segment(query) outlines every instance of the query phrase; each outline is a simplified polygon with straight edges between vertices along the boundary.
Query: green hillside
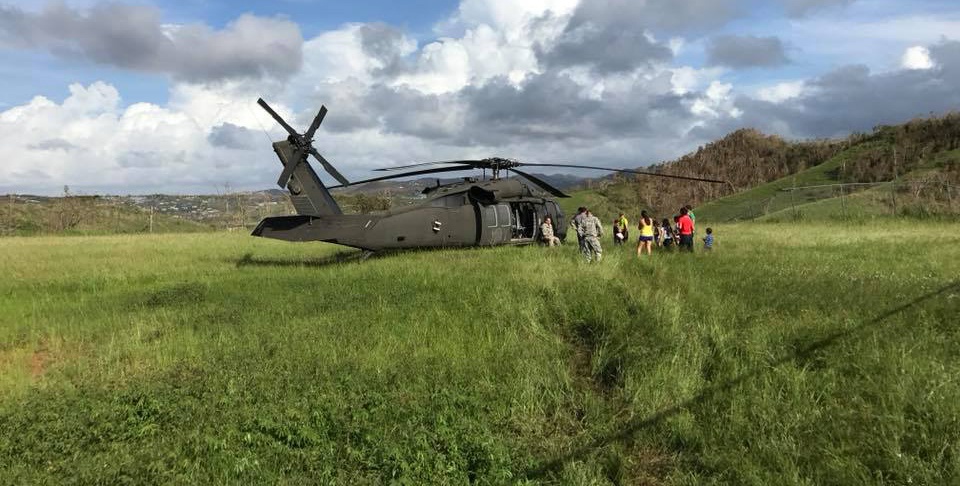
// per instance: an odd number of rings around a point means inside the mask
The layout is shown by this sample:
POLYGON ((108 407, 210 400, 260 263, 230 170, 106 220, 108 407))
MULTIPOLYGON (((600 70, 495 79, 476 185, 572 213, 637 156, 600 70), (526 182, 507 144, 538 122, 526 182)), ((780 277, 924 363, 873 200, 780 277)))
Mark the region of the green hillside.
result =
POLYGON ((91 196, 76 196, 52 198, 32 196, 5 196, 0 199, 0 236, 26 236, 52 234, 87 235, 108 234, 190 232, 213 230, 211 226, 172 215, 166 215, 156 211, 152 216, 148 211, 117 199, 91 196))
MULTIPOLYGON (((674 161, 652 166, 645 170, 690 176, 703 176, 728 181, 730 184, 709 184, 644 176, 630 177, 617 176, 592 182, 590 187, 574 193, 574 200, 564 203, 567 210, 582 204, 594 208, 606 221, 622 210, 635 219, 642 208, 659 217, 670 217, 681 205, 692 204, 695 208, 699 220, 720 222, 753 219, 792 208, 839 196, 842 192, 836 187, 809 189, 795 192, 782 190, 791 187, 844 184, 874 184, 897 179, 897 197, 903 191, 904 201, 914 200, 915 205, 895 208, 898 215, 957 214, 950 204, 953 193, 946 190, 946 184, 960 187, 960 166, 956 152, 960 147, 960 113, 951 113, 938 117, 916 119, 896 126, 878 126, 870 133, 857 133, 841 140, 789 141, 747 129, 734 132, 674 161), (919 188, 919 181, 940 185, 941 194, 919 188)), ((868 189, 867 185, 844 188, 844 195, 868 189)))
POLYGON ((800 201, 782 190, 793 187, 835 184, 840 182, 838 175, 843 164, 859 155, 872 149, 880 144, 875 143, 861 145, 845 150, 822 164, 787 177, 732 195, 715 200, 699 206, 696 210, 697 218, 706 221, 728 221, 753 219, 766 214, 782 210, 795 204, 802 204, 823 198, 833 197, 832 190, 810 191, 802 193, 800 201))
POLYGON ((0 332, 0 482, 11 484, 611 484, 956 484, 960 479, 960 337, 954 324, 960 308, 960 224, 950 223, 906 225, 883 221, 851 232, 844 224, 731 224, 719 229, 714 253, 657 254, 642 260, 609 247, 603 264, 589 266, 578 259, 575 246, 477 249, 400 253, 358 264, 333 257, 339 249, 325 244, 288 244, 226 233, 0 239, 0 332))
POLYGON ((799 218, 822 219, 842 219, 899 215, 916 216, 949 215, 957 216, 960 212, 960 186, 949 189, 945 186, 924 184, 931 182, 953 183, 960 166, 960 149, 934 154, 911 171, 898 177, 896 185, 880 184, 869 186, 849 186, 841 190, 838 186, 788 191, 784 188, 838 184, 841 167, 857 160, 863 154, 884 146, 877 141, 856 146, 840 153, 823 164, 796 174, 737 194, 712 201, 697 208, 697 218, 707 222, 718 222, 755 219, 768 220, 790 220, 799 218))

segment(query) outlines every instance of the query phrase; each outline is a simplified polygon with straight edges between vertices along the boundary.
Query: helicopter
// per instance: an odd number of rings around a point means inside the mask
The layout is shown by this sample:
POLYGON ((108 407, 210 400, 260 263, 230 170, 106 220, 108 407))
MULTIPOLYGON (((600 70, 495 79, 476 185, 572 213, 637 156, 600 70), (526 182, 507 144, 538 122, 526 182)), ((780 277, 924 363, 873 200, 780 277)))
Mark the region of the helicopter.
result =
POLYGON ((549 216, 554 223, 555 236, 565 240, 567 227, 562 210, 556 200, 544 194, 558 198, 570 197, 564 192, 520 167, 558 167, 590 169, 714 183, 726 182, 712 179, 633 170, 568 164, 530 163, 499 157, 471 160, 455 160, 431 162, 379 169, 391 174, 353 182, 349 181, 313 147, 313 138, 328 111, 323 105, 304 134, 297 132, 261 98, 256 102, 287 131, 288 138, 271 144, 283 167, 277 185, 288 190, 296 215, 267 217, 252 232, 253 236, 296 242, 319 241, 361 249, 367 256, 378 251, 417 248, 444 248, 507 245, 525 245, 539 242, 541 223, 549 216), (329 189, 406 177, 478 169, 491 172, 491 178, 464 177, 461 181, 428 187, 423 192, 426 200, 421 204, 368 214, 344 214, 329 189), (308 160, 311 155, 340 184, 328 187, 322 182, 308 160), (503 177, 509 171, 527 180, 503 177))

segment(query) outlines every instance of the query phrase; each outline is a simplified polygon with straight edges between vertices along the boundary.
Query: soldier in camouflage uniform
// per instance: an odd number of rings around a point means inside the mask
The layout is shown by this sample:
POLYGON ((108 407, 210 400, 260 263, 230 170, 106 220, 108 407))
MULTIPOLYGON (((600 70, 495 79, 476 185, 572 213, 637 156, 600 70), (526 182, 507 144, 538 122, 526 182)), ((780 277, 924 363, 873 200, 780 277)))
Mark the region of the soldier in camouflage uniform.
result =
POLYGON ((541 226, 541 233, 543 241, 550 247, 558 246, 562 243, 559 238, 555 236, 552 224, 552 219, 550 216, 546 216, 541 226))
POLYGON ((587 255, 584 237, 582 229, 583 222, 586 218, 587 209, 584 207, 579 207, 576 215, 571 220, 570 225, 576 232, 578 240, 579 250, 582 254, 587 255))
POLYGON ((581 225, 584 237, 585 255, 588 262, 595 260, 600 263, 602 257, 602 248, 600 243, 600 239, 603 235, 603 230, 599 218, 595 217, 588 209, 581 225))

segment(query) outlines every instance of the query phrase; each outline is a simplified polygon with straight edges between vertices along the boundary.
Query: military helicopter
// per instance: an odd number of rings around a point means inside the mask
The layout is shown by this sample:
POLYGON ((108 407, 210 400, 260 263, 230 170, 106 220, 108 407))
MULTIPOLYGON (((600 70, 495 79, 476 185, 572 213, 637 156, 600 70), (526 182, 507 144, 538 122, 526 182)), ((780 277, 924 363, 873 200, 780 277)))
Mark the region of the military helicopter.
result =
POLYGON ((254 236, 297 242, 320 241, 361 249, 368 255, 376 251, 415 248, 438 248, 530 244, 539 241, 541 224, 548 215, 552 219, 556 236, 564 240, 567 226, 562 210, 555 200, 536 191, 535 187, 555 197, 570 197, 547 182, 519 167, 560 167, 592 169, 714 183, 725 183, 718 180, 624 169, 564 164, 528 163, 497 157, 475 160, 456 160, 432 162, 380 169, 391 172, 408 169, 418 169, 352 182, 339 173, 313 146, 313 137, 328 111, 323 105, 305 133, 298 133, 261 98, 258 102, 289 134, 288 139, 271 144, 284 168, 276 184, 288 190, 297 215, 264 218, 253 232, 254 236), (489 170, 493 177, 481 179, 466 177, 457 182, 429 187, 423 191, 427 199, 422 204, 369 214, 344 215, 329 190, 336 188, 398 178, 478 169, 489 170), (311 154, 340 185, 326 187, 308 161, 311 154), (500 177, 510 171, 526 180, 531 186, 517 178, 500 177))

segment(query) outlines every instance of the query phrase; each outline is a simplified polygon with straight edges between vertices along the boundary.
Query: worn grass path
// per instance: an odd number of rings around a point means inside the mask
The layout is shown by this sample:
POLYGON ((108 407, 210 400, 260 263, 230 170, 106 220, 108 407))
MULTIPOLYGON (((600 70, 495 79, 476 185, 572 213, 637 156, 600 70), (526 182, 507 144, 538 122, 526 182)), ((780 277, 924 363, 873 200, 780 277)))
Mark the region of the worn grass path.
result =
POLYGON ((957 484, 960 472, 960 224, 892 223, 871 226, 745 224, 716 227, 717 249, 712 254, 660 255, 641 261, 610 246, 603 265, 583 265, 570 245, 556 251, 533 247, 405 253, 358 263, 328 258, 339 250, 322 244, 294 245, 224 234, 0 239, 0 483, 271 483, 692 484, 957 484))

